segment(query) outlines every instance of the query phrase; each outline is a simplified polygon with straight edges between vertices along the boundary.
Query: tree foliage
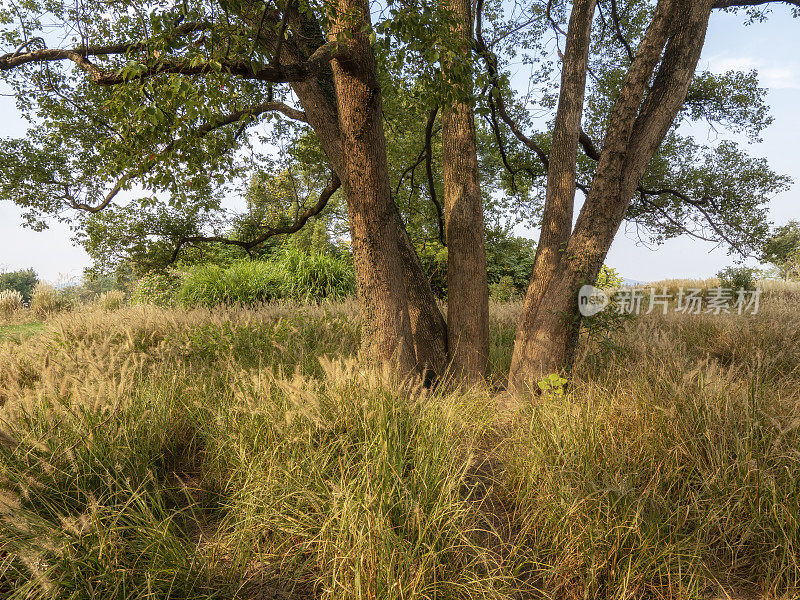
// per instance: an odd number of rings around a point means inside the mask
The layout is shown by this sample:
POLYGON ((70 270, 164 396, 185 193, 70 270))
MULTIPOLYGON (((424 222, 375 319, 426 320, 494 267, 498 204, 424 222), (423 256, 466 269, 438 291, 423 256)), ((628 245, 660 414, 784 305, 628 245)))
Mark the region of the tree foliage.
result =
POLYGON ((777 227, 764 244, 762 257, 764 261, 773 265, 778 269, 780 276, 785 279, 800 278, 800 221, 793 220, 784 225, 777 227))
MULTIPOLYGON (((38 0, 2 9, 0 39, 7 53, 0 60, 0 70, 30 128, 24 139, 0 138, 0 196, 24 207, 26 225, 42 230, 51 218, 69 220, 100 271, 110 271, 131 255, 142 269, 169 263, 176 245, 188 238, 228 235, 243 241, 264 225, 252 211, 234 215, 224 199, 247 198, 249 185, 266 174, 301 179, 305 203, 324 186, 329 170, 327 160, 283 82, 299 76, 278 67, 271 48, 254 33, 251 12, 227 1, 167 3, 142 0, 132 3, 98 0, 82 5, 38 0), (78 56, 41 58, 56 47, 76 48, 78 56)), ((732 142, 700 143, 684 132, 686 124, 707 124, 755 139, 771 121, 756 71, 696 74, 678 120, 650 166, 627 216, 645 240, 655 243, 687 233, 749 254, 767 234, 765 203, 789 182, 732 142)), ((555 107, 560 58, 551 48, 562 45, 570 6, 565 1, 524 6, 491 0, 480 3, 477 57, 474 85, 485 212, 496 229, 513 224, 538 225, 546 172, 542 163, 550 144, 549 120, 555 107), (529 68, 528 93, 520 95, 509 74, 515 61, 529 68)), ((453 61, 452 14, 429 3, 396 2, 378 17, 372 37, 380 68, 391 180, 396 202, 417 248, 440 239, 441 204, 440 125, 436 109, 454 100, 455 87, 445 82, 439 63, 450 65, 449 78, 459 77, 457 61, 453 61)), ((632 50, 640 42, 653 10, 652 2, 629 0, 594 19, 584 127, 589 141, 601 139, 632 50)), ((332 2, 299 4, 325 28, 332 2)), ((579 158, 579 184, 586 189, 594 161, 590 151, 579 158)), ((271 2, 260 4, 261 28, 278 30, 271 2)), ((299 200, 279 193, 272 198, 275 209, 289 214, 299 200)), ((209 255, 190 243, 189 257, 209 255)), ((301 33, 284 24, 286 38, 301 33)), ((764 18, 763 7, 749 16, 764 18)), ((232 258, 246 253, 228 248, 232 258)))
POLYGON ((0 273, 0 291, 5 290, 13 290, 19 292, 22 297, 23 302, 30 302, 34 289, 39 281, 38 277, 33 268, 27 269, 0 273))

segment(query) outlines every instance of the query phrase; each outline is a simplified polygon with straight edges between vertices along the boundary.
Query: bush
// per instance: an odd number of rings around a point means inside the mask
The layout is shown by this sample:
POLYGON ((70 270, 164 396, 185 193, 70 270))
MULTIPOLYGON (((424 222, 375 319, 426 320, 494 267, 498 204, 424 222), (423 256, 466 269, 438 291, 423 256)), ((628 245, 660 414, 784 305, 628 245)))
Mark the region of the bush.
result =
POLYGON ((606 290, 619 288, 623 286, 624 280, 622 276, 614 269, 605 265, 603 265, 598 275, 595 285, 597 287, 606 290))
POLYGON ((512 236, 508 231, 492 229, 487 229, 486 240, 487 278, 489 284, 501 284, 505 286, 510 282, 513 286, 513 297, 523 296, 526 292, 532 274, 535 255, 535 243, 531 240, 521 237, 512 236))
POLYGON ((754 290, 756 286, 755 281, 755 277, 758 272, 758 269, 741 266, 739 267, 729 267, 717 273, 721 288, 728 288, 736 290, 740 289, 749 290, 754 290))
POLYGON ((124 292, 117 290, 110 290, 100 295, 97 300, 98 306, 104 310, 109 311, 119 310, 124 304, 125 300, 125 296, 124 292))
POLYGON ((7 289, 0 291, 0 314, 6 317, 12 316, 16 312, 23 308, 23 296, 19 291, 7 289))
POLYGON ((34 288, 38 282, 38 278, 34 270, 32 269, 14 271, 0 274, 0 290, 16 290, 21 294, 23 303, 30 302, 34 288))
POLYGON ((176 292, 180 286, 180 277, 175 271, 165 272, 160 272, 152 271, 142 276, 136 284, 132 293, 131 300, 135 304, 154 304, 160 306, 168 306, 174 304, 176 292))
POLYGON ((228 304, 237 304, 249 306, 269 301, 280 296, 281 285, 272 265, 266 262, 252 261, 237 261, 225 268, 212 264, 203 264, 192 266, 185 272, 176 296, 179 303, 188 306, 214 306, 228 304))
POLYGON ((490 300, 491 299, 498 302, 509 302, 517 296, 517 289, 511 276, 503 276, 496 282, 492 282, 488 284, 490 300))
POLYGON ((269 261, 237 261, 225 268, 212 264, 197 265, 189 268, 185 273, 177 295, 177 301, 186 306, 211 306, 237 304, 247 306, 283 299, 304 302, 319 302, 325 300, 343 300, 355 291, 355 276, 352 266, 343 258, 328 254, 307 252, 290 247, 285 247, 269 261))
POLYGON ((31 308, 37 317, 45 317, 52 314, 73 308, 73 301, 69 294, 64 291, 57 289, 51 285, 40 281, 33 290, 31 304, 31 308))
POLYGON ((307 252, 287 246, 270 261, 281 281, 281 297, 288 299, 305 302, 316 302, 324 300, 343 300, 356 292, 356 281, 353 266, 344 258, 330 254, 307 252))
MULTIPOLYGON (((524 295, 530 280, 535 256, 535 243, 525 238, 513 236, 505 229, 487 228, 485 246, 487 275, 490 297, 497 300, 510 300, 524 295)), ((447 280, 448 250, 437 241, 426 243, 416 248, 424 271, 430 282, 436 297, 443 300, 447 298, 447 280)))

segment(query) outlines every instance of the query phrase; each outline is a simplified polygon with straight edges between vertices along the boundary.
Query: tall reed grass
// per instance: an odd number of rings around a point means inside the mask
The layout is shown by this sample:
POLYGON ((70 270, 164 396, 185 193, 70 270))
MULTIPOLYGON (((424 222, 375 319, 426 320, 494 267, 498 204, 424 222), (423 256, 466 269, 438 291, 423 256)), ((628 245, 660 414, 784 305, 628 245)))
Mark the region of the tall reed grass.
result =
MULTIPOLYGON (((521 405, 503 392, 443 386, 432 391, 401 380, 359 354, 360 336, 355 303, 184 310, 137 306, 114 310, 86 309, 52 317, 40 333, 0 349, 0 595, 18 598, 693 598, 795 598, 800 592, 800 320, 794 302, 775 293, 755 316, 650 314, 628 323, 613 352, 599 355, 584 341, 572 382, 564 396, 545 394, 521 405)), ((492 359, 498 382, 509 359, 519 304, 492 306, 492 359)))

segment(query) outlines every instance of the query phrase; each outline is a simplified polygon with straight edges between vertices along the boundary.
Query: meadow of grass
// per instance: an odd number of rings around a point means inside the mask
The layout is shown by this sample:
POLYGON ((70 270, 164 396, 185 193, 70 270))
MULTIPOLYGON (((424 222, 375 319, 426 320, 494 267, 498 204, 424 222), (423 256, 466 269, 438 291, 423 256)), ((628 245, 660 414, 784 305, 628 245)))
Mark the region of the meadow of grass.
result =
MULTIPOLYGON (((0 596, 15 598, 444 598, 796 598, 800 592, 800 318, 795 297, 775 289, 755 316, 652 314, 629 321, 603 353, 584 339, 570 387, 519 403, 495 385, 465 389, 446 384, 431 390, 403 381, 361 355, 357 308, 352 302, 311 307, 295 305, 187 310, 137 306, 110 311, 97 306, 49 317, 40 331, 21 340, 4 335, 0 346, 0 596)), ((491 362, 496 385, 508 366, 519 304, 493 305, 491 362)))
POLYGON ((33 321, 27 321, 16 323, 0 323, 0 342, 7 341, 13 341, 19 343, 42 330, 44 326, 43 322, 33 321))

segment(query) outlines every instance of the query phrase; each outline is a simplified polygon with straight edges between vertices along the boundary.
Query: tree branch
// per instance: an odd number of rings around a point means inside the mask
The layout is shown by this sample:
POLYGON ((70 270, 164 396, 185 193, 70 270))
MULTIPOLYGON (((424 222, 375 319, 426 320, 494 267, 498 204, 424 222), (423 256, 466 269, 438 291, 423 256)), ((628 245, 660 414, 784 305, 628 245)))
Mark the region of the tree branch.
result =
POLYGON ((320 195, 316 204, 305 211, 290 225, 273 228, 269 229, 251 241, 236 240, 220 236, 187 236, 178 241, 169 262, 170 265, 176 261, 181 250, 186 244, 203 243, 218 243, 240 247, 249 253, 253 249, 271 237, 283 234, 291 234, 300 230, 310 218, 320 213, 326 206, 331 197, 339 188, 341 183, 336 173, 332 172, 330 181, 320 195))
POLYGON ((433 129, 438 111, 438 105, 429 111, 425 132, 425 150, 426 172, 430 197, 431 201, 435 206, 439 231, 439 240, 443 246, 447 246, 443 213, 441 204, 438 200, 435 185, 432 166, 432 143, 433 129))
POLYGON ((344 45, 328 42, 316 50, 305 62, 286 65, 271 64, 256 70, 249 61, 212 60, 192 61, 185 59, 156 61, 140 72, 133 75, 124 75, 119 71, 103 70, 89 60, 88 56, 101 56, 126 53, 142 48, 143 44, 121 44, 110 46, 83 46, 72 49, 43 49, 17 55, 9 54, 0 57, 0 71, 7 70, 29 63, 41 63, 71 60, 88 73, 96 85, 113 85, 166 73, 189 75, 202 75, 219 71, 247 79, 277 83, 302 81, 327 66, 330 60, 344 52, 344 45))
MULTIPOLYGON (((246 117, 255 117, 267 112, 280 112, 293 119, 306 122, 305 113, 280 102, 266 102, 240 110, 235 111, 212 122, 201 125, 195 130, 166 144, 161 150, 157 152, 157 156, 164 155, 188 139, 196 139, 222 127, 238 122, 246 117)), ((122 175, 105 197, 99 204, 95 205, 77 201, 73 198, 68 199, 73 209, 85 211, 91 213, 97 213, 106 208, 127 182, 148 172, 157 164, 155 157, 137 169, 133 169, 122 175)))
POLYGON ((492 89, 497 91, 496 102, 497 113, 510 129, 517 139, 536 154, 547 170, 549 162, 547 155, 541 147, 533 140, 527 137, 509 115, 506 109, 499 80, 499 72, 497 58, 485 43, 482 32, 482 16, 484 0, 478 0, 476 8, 476 38, 473 42, 475 52, 485 61, 492 85, 492 89))
POLYGON ((773 3, 782 3, 800 7, 800 0, 718 0, 714 4, 712 8, 717 9, 758 6, 773 3))
MULTIPOLYGON (((74 60, 75 56, 83 57, 96 56, 122 55, 145 49, 152 42, 134 42, 103 45, 80 46, 70 49, 57 49, 43 48, 23 53, 21 51, 30 45, 34 41, 45 42, 40 38, 33 38, 18 48, 15 52, 0 56, 0 70, 8 70, 29 63, 38 63, 68 60, 74 60)), ((195 32, 212 29, 215 24, 208 22, 188 22, 180 25, 172 30, 165 38, 170 39, 176 39, 195 32)))
POLYGON ((674 225, 688 234, 703 240, 708 241, 717 242, 724 241, 741 255, 745 257, 749 255, 739 245, 739 244, 726 235, 716 223, 705 207, 710 204, 713 206, 713 199, 709 197, 705 197, 698 200, 694 200, 684 193, 674 189, 668 188, 653 190, 649 190, 644 188, 640 185, 638 189, 641 201, 655 208, 674 225), (675 220, 661 207, 649 199, 649 197, 658 197, 664 195, 671 195, 692 206, 700 213, 719 238, 716 240, 702 236, 690 230, 675 220))
POLYGON ((618 38, 623 45, 630 61, 633 62, 634 57, 634 53, 629 43, 623 34, 621 27, 617 6, 617 0, 610 0, 612 17, 616 32, 618 38))

